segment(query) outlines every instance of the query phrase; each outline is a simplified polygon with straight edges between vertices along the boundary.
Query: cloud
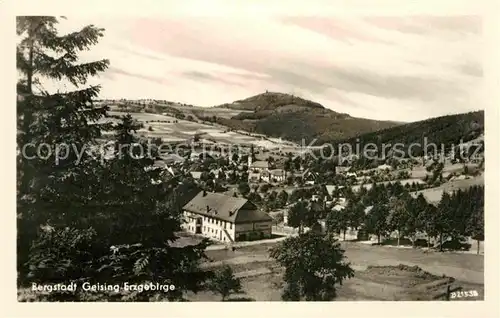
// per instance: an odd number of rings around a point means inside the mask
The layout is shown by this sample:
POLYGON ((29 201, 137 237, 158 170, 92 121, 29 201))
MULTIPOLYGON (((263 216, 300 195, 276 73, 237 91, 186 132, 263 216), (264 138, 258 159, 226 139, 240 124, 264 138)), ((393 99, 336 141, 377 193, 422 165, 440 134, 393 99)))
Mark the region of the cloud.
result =
POLYGON ((483 76, 483 72, 482 65, 479 63, 470 61, 464 63, 460 65, 458 65, 458 70, 460 71, 464 74, 470 76, 477 77, 481 77, 483 76))
POLYGON ((339 19, 334 19, 326 17, 317 17, 313 19, 310 17, 298 17, 286 17, 281 19, 283 23, 295 25, 329 37, 337 41, 341 41, 349 43, 353 40, 382 43, 387 43, 383 39, 375 37, 368 32, 361 32, 353 25, 356 21, 352 19, 348 20, 339 21, 339 19))
POLYGON ((403 32, 421 34, 423 35, 428 34, 432 35, 438 33, 448 32, 452 34, 470 34, 479 35, 481 32, 481 19, 477 16, 431 16, 394 17, 369 17, 364 20, 378 27, 396 30, 403 32))
POLYGON ((167 84, 168 82, 165 78, 161 77, 150 76, 141 74, 142 73, 134 73, 130 72, 114 67, 110 67, 105 73, 104 77, 114 80, 118 80, 116 79, 122 80, 119 75, 124 75, 130 77, 134 77, 136 78, 161 84, 167 84))
POLYGON ((427 76, 395 75, 387 75, 383 73, 376 73, 356 68, 351 68, 347 69, 338 67, 331 67, 317 70, 318 74, 322 74, 323 82, 327 82, 329 87, 333 87, 346 92, 356 92, 385 98, 404 99, 409 99, 427 102, 450 95, 462 94, 465 91, 457 89, 457 83, 446 78, 427 76))
POLYGON ((60 30, 68 31, 90 23, 106 28, 105 37, 93 50, 84 53, 83 60, 109 58, 112 66, 98 81, 102 84, 102 98, 157 98, 183 102, 203 106, 210 106, 233 101, 269 90, 295 94, 321 103, 326 107, 358 117, 406 121, 423 119, 428 117, 474 110, 482 108, 480 90, 482 81, 481 50, 481 19, 476 16, 407 16, 323 17, 257 15, 250 16, 147 18, 68 19, 60 30))

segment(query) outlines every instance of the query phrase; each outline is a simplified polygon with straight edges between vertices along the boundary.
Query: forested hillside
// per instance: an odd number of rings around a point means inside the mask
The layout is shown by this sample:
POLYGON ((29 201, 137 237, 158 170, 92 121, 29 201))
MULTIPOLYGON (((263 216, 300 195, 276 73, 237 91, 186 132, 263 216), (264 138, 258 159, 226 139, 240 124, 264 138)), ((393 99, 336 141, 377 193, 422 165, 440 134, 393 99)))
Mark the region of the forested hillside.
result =
MULTIPOLYGON (((438 117, 385 129, 375 132, 368 133, 341 141, 343 143, 349 143, 354 146, 357 142, 361 146, 369 143, 380 144, 389 144, 394 145, 398 143, 405 145, 406 150, 411 143, 425 144, 423 138, 427 138, 427 144, 433 143, 440 146, 442 143, 447 151, 453 146, 473 140, 484 134, 484 110, 460 114, 438 117)), ((420 154, 422 149, 416 146, 412 148, 414 154, 420 154)))
POLYGON ((295 96, 287 94, 271 92, 267 92, 249 98, 218 106, 227 108, 248 111, 234 116, 230 119, 217 119, 219 123, 234 129, 239 129, 298 142, 304 141, 309 142, 316 138, 320 142, 331 140, 336 140, 353 137, 362 133, 371 132, 398 125, 399 123, 388 121, 381 121, 352 117, 348 114, 336 112, 326 108, 318 103, 295 96))

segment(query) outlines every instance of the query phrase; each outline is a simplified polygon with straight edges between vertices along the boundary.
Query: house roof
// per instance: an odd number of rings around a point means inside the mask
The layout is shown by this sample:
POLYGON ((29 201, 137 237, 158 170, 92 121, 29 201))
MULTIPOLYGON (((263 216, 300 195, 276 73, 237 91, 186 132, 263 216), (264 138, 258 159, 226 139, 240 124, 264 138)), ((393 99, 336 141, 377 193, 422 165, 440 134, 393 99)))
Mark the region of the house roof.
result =
POLYGON ((176 154, 168 154, 162 157, 165 162, 184 162, 186 159, 176 154))
POLYGON ((162 160, 157 160, 153 163, 153 167, 166 168, 167 164, 162 160))
POLYGON ((268 168, 269 166, 268 162, 266 161, 256 161, 251 164, 251 168, 268 168))
POLYGON ((367 214, 370 213, 370 212, 373 208, 373 206, 369 206, 367 207, 366 207, 364 211, 366 215, 367 214))
POLYGON ((196 179, 200 179, 202 172, 196 171, 191 171, 190 173, 193 178, 196 179))
POLYGON ((218 168, 210 170, 210 173, 214 173, 212 174, 216 175, 218 174, 223 171, 222 170, 221 168, 218 168))
POLYGON ((336 211, 340 211, 344 209, 345 207, 345 206, 337 204, 338 205, 333 206, 333 207, 332 209, 336 211))
POLYGON ((342 197, 338 197, 340 198, 337 198, 337 201, 340 203, 338 204, 345 205, 347 202, 346 198, 342 197))
POLYGON ((283 176, 284 174, 284 170, 282 169, 273 169, 275 170, 271 170, 270 173, 271 175, 276 176, 283 176))
POLYGON ((391 169, 391 171, 393 167, 387 164, 382 164, 384 165, 380 165, 376 168, 379 169, 391 169))
POLYGON ((340 172, 344 172, 349 171, 349 169, 352 167, 348 166, 336 166, 336 170, 340 172))
POLYGON ((309 181, 313 181, 317 179, 318 175, 319 174, 315 172, 311 172, 308 170, 306 170, 303 175, 304 178, 309 181))
POLYGON ((335 189, 339 189, 344 188, 344 186, 330 185, 325 185, 326 191, 327 191, 329 195, 333 195, 332 194, 335 189))
POLYGON ((184 210, 201 215, 210 217, 233 223, 240 223, 264 221, 272 221, 272 218, 267 214, 261 211, 257 210, 255 205, 246 199, 242 198, 237 198, 218 193, 200 191, 196 196, 183 207, 184 210))

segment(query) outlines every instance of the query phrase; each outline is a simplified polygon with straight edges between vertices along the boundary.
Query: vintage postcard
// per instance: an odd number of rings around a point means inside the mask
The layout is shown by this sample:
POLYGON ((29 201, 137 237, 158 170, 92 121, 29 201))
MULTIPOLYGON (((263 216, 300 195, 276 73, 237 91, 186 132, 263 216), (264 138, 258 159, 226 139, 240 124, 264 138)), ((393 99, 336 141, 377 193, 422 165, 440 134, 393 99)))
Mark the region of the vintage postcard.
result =
POLYGON ((333 4, 324 3, 325 12, 287 12, 284 0, 280 10, 245 11, 243 2, 232 2, 234 13, 217 12, 217 1, 206 3, 207 12, 186 6, 180 11, 120 15, 102 12, 33 14, 15 15, 16 63, 16 116, 17 302, 236 302, 332 302, 336 304, 410 302, 417 304, 454 302, 483 304, 493 297, 485 287, 486 247, 495 243, 485 233, 486 210, 485 181, 497 177, 486 168, 486 116, 489 110, 484 103, 484 18, 480 12, 432 12, 433 2, 426 2, 427 12, 334 14, 333 4))

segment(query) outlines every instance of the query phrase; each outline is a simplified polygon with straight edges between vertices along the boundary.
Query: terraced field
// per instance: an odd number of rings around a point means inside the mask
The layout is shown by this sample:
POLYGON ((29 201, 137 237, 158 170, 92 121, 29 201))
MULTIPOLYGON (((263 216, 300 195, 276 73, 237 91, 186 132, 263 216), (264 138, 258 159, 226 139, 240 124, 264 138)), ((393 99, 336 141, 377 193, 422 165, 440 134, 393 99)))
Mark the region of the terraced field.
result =
POLYGON ((484 174, 476 177, 468 179, 460 180, 455 180, 447 182, 440 186, 439 187, 431 188, 411 193, 415 196, 418 196, 419 193, 423 193, 424 197, 426 198, 428 202, 432 203, 436 203, 440 201, 442 196, 443 192, 447 192, 449 193, 459 189, 466 189, 472 186, 477 185, 484 185, 484 174))
MULTIPOLYGON (((145 124, 144 128, 138 131, 139 135, 162 138, 163 142, 183 141, 191 139, 198 133, 204 141, 222 144, 241 145, 248 146, 252 144, 257 147, 261 147, 271 149, 290 147, 291 143, 276 139, 266 138, 266 137, 242 132, 230 131, 226 127, 218 125, 211 125, 198 122, 178 119, 172 116, 142 112, 140 113, 130 113, 132 117, 145 124)), ((109 115, 121 116, 127 113, 110 110, 109 115)), ((110 121, 117 121, 111 117, 110 121)))

